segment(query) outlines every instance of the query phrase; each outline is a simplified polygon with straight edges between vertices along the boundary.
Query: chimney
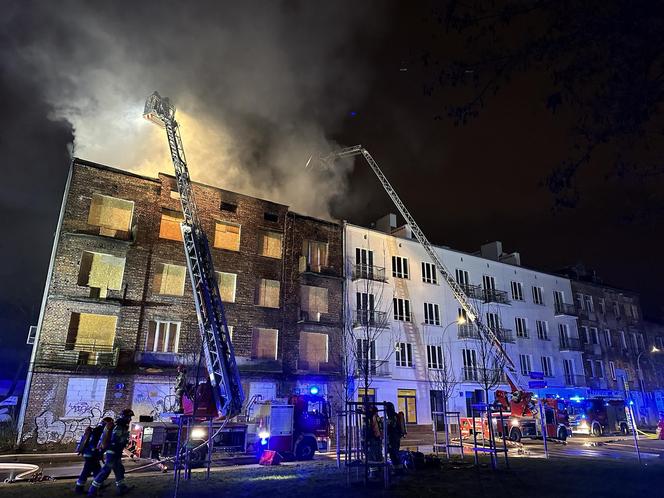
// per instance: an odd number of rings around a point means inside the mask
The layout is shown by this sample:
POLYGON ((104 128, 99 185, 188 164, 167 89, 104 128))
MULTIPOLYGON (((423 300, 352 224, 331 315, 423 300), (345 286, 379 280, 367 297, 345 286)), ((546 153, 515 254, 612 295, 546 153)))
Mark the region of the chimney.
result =
POLYGON ((390 213, 375 221, 375 229, 388 234, 391 234, 393 229, 395 229, 397 225, 397 218, 395 214, 390 213))
POLYGON ((494 241, 489 243, 483 244, 480 249, 480 253, 481 257, 495 261, 499 261, 502 254, 502 242, 498 241, 494 241))
POLYGON ((520 255, 520 253, 516 252, 512 252, 514 253, 505 254, 500 257, 500 261, 504 263, 510 264, 512 265, 521 266, 520 255))

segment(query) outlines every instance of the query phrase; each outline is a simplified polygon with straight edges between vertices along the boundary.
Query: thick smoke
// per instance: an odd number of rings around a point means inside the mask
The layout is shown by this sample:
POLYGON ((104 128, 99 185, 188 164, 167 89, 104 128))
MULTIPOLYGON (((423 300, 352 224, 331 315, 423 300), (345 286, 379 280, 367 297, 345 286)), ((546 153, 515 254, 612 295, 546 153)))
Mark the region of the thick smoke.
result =
POLYGON ((346 170, 342 166, 331 172, 304 170, 304 164, 311 153, 326 152, 338 145, 329 138, 364 93, 368 83, 364 64, 368 54, 355 53, 354 44, 358 37, 381 33, 376 10, 364 2, 342 5, 335 2, 302 1, 241 3, 163 1, 159 2, 48 2, 30 10, 24 5, 12 14, 37 36, 23 45, 23 54, 38 71, 37 76, 49 103, 55 108, 55 117, 69 120, 75 127, 75 156, 151 175, 172 170, 163 132, 140 118, 145 98, 155 89, 176 103, 192 179, 282 202, 310 215, 327 216, 329 200, 344 191, 346 170))

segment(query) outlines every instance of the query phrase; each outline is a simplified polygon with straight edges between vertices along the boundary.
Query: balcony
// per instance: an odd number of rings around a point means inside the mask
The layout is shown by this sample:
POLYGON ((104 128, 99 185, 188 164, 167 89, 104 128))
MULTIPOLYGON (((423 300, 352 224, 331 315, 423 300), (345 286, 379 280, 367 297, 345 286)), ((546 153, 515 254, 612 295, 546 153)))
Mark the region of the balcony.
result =
POLYGON ((312 273, 317 275, 333 277, 340 277, 339 271, 334 266, 328 266, 320 264, 307 261, 306 256, 300 256, 299 265, 299 269, 302 274, 308 273, 312 273))
POLYGON ((458 284, 467 297, 471 299, 483 299, 483 292, 481 286, 463 283, 458 284))
POLYGON ((508 292, 494 289, 483 289, 482 292, 483 299, 485 303, 491 303, 504 304, 509 305, 510 301, 508 297, 508 292))
POLYGON ((42 343, 39 347, 37 357, 35 361, 35 366, 49 368, 71 370, 76 370, 86 368, 109 369, 115 368, 118 364, 119 348, 107 346, 101 346, 93 344, 69 343, 42 343))
POLYGON ((494 332, 497 336, 501 343, 515 343, 515 338, 512 330, 504 328, 499 328, 494 330, 494 332))
POLYGON ((478 366, 476 367, 463 367, 461 373, 461 380, 467 382, 475 382, 491 384, 506 382, 506 376, 503 370, 492 368, 482 368, 478 366))
POLYGON ((181 364, 190 364, 195 355, 191 354, 187 355, 182 353, 146 352, 136 352, 134 355, 134 360, 137 365, 146 367, 165 368, 174 368, 181 364))
POLYGON ((383 360, 369 359, 368 364, 360 361, 355 370, 359 385, 361 385, 361 381, 365 374, 365 368, 368 368, 368 374, 369 378, 376 377, 389 377, 391 373, 390 363, 389 360, 383 360))
POLYGON ((353 327, 368 327, 385 328, 389 325, 386 312, 366 309, 353 310, 353 327))
POLYGON ((583 351, 583 348, 579 340, 580 339, 567 337, 562 336, 560 339, 560 348, 559 346, 560 351, 583 351))
POLYGON ((555 302, 554 304, 555 316, 560 316, 577 317, 578 315, 575 308, 573 304, 561 303, 555 302))
POLYGON ((362 279, 371 280, 382 282, 387 282, 385 268, 371 265, 361 264, 354 264, 352 268, 352 280, 358 280, 362 279))
POLYGON ((585 387, 586 385, 585 375, 565 374, 564 379, 565 386, 570 387, 585 387))
POLYGON ((478 330, 476 326, 472 324, 463 324, 458 326, 458 339, 475 339, 477 340, 481 338, 478 330))

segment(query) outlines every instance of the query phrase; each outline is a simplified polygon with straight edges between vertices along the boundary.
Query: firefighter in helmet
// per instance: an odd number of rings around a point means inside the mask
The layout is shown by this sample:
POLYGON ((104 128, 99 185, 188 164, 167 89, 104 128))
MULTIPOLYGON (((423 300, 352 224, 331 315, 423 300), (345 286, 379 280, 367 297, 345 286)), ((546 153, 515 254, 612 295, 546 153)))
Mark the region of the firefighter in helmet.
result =
POLYGON ((103 483, 109 476, 112 470, 115 476, 117 494, 120 495, 127 493, 130 489, 124 482, 125 469, 121 461, 124 448, 127 446, 129 440, 131 419, 135 413, 130 409, 125 409, 113 425, 107 425, 102 435, 98 445, 99 452, 104 452, 105 462, 100 472, 96 475, 88 492, 88 496, 97 496, 103 483))
POLYGON ((176 408, 175 413, 183 413, 183 397, 186 391, 187 386, 186 369, 184 365, 180 364, 177 368, 177 374, 174 387, 176 399, 176 408))
POLYGON ((95 477, 101 471, 101 453, 97 448, 99 442, 106 426, 113 423, 112 417, 103 417, 95 427, 88 427, 85 431, 77 447, 77 454, 81 455, 84 459, 84 465, 75 486, 75 492, 78 494, 83 494, 86 481, 89 476, 95 477))

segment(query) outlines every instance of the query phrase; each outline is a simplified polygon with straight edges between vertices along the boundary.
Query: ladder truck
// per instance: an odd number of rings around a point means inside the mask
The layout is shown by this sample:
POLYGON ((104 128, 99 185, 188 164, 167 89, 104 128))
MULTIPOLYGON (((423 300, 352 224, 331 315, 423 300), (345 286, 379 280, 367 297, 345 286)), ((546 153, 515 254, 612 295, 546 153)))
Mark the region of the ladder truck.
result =
MULTIPOLYGON (((466 315, 468 322, 476 326, 482 340, 488 341, 492 353, 500 363, 504 364, 504 372, 512 393, 512 399, 508 400, 505 391, 497 391, 497 400, 505 407, 506 416, 509 420, 501 420, 496 423, 499 433, 513 434, 522 434, 521 430, 511 430, 519 424, 520 418, 531 422, 534 427, 535 434, 538 434, 536 419, 537 411, 531 400, 532 394, 521 387, 525 385, 517 369, 515 364, 507 353, 496 333, 480 319, 479 313, 460 285, 444 265, 425 235, 416 222, 368 150, 362 146, 362 144, 338 150, 320 158, 320 162, 325 165, 330 165, 334 160, 358 156, 362 156, 370 166, 394 204, 409 226, 413 235, 421 245, 451 290, 453 295, 466 315), (521 414, 517 415, 517 407, 521 414)), ((471 426, 476 425, 471 421, 471 426)), ((566 430, 563 434, 567 435, 566 430)))
POLYGON ((241 413, 244 397, 239 373, 219 291, 208 241, 198 217, 178 123, 175 119, 175 108, 168 99, 155 92, 147 98, 143 115, 148 120, 165 129, 181 202, 183 217, 181 229, 188 270, 192 285, 199 329, 201 337, 203 353, 209 377, 216 414, 228 420, 241 413))

